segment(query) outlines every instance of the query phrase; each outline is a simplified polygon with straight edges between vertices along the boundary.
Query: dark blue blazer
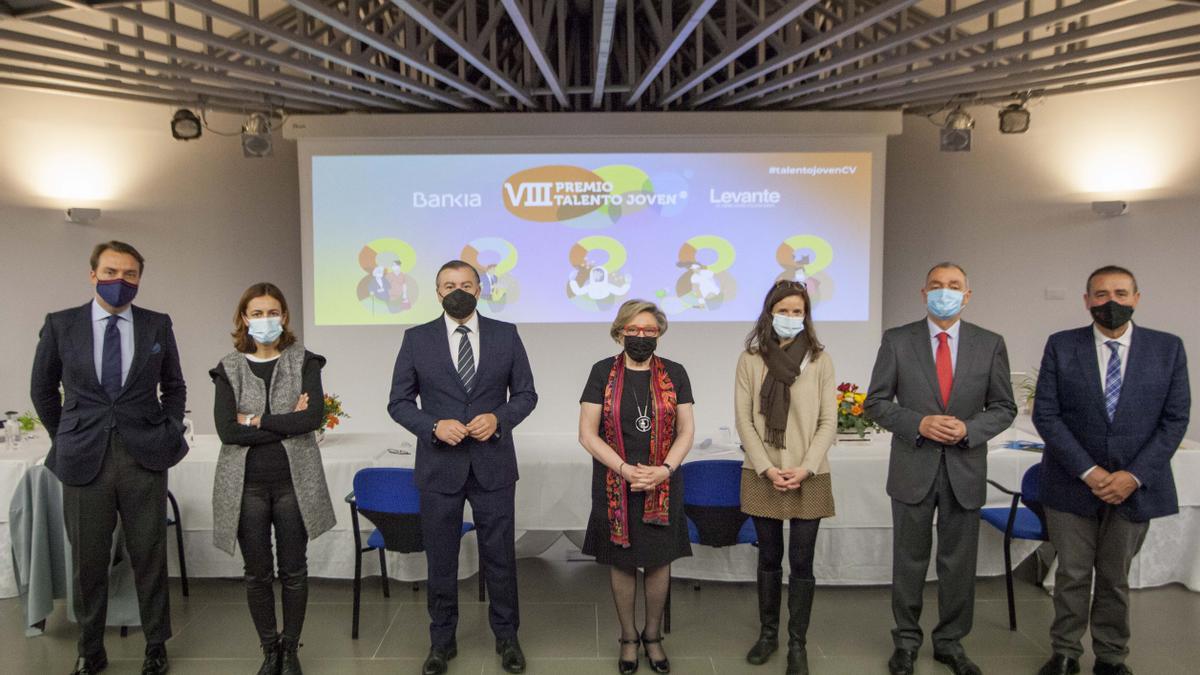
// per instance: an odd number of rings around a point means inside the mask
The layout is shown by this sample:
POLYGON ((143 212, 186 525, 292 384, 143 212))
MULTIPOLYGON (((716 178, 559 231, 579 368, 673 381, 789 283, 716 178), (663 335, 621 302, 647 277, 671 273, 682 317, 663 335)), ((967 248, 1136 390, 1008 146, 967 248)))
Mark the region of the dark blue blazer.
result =
POLYGON ((388 408, 390 416, 416 437, 417 446, 414 481, 418 489, 453 495, 462 490, 471 471, 484 489, 493 490, 511 485, 517 481, 518 473, 512 431, 534 410, 537 400, 532 373, 524 347, 515 325, 479 316, 479 365, 472 393, 468 393, 462 384, 451 357, 445 319, 440 316, 434 321, 406 330, 396 362, 388 408), (455 419, 465 424, 478 415, 491 412, 499 418, 498 435, 482 443, 468 437, 455 447, 434 440, 433 429, 439 419, 455 419))
POLYGON ((44 464, 66 485, 87 485, 98 475, 108 446, 110 430, 117 430, 131 455, 147 470, 163 471, 179 462, 188 450, 183 434, 186 389, 170 318, 164 314, 133 306, 134 356, 123 389, 113 401, 96 377, 91 302, 79 307, 48 314, 39 337, 31 378, 31 397, 35 408, 53 443, 44 464))
POLYGON ((1048 339, 1038 377, 1032 419, 1046 446, 1042 467, 1041 498, 1045 506, 1083 516, 1094 516, 1103 504, 1079 477, 1094 465, 1111 472, 1124 469, 1137 477, 1142 484, 1117 510, 1132 523, 1178 513, 1177 495, 1170 463, 1187 430, 1191 404, 1185 350, 1180 337, 1134 325, 1118 406, 1111 423, 1107 418, 1092 326, 1055 333, 1048 339))

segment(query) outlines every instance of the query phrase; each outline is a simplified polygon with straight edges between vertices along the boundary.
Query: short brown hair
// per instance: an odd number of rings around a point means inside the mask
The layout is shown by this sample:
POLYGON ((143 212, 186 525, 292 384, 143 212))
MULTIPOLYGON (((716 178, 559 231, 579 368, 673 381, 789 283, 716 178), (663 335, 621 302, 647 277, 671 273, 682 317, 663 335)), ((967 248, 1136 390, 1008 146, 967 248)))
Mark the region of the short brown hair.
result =
POLYGON ((956 269, 963 275, 964 279, 969 278, 964 268, 959 264, 949 261, 943 261, 932 266, 927 272, 926 277, 926 281, 928 281, 930 275, 935 271, 941 269, 956 269))
POLYGON ((236 350, 242 353, 254 353, 256 349, 256 344, 248 332, 248 326, 243 318, 249 302, 256 298, 267 296, 274 298, 279 302, 282 314, 282 326, 283 330, 276 347, 281 351, 296 342, 296 337, 289 329, 290 317, 286 300, 281 290, 275 285, 269 282, 261 282, 252 285, 244 291, 238 304, 233 318, 234 330, 231 334, 236 350))
POLYGON ((638 299, 632 299, 623 303, 618 310, 617 314, 610 328, 610 338, 619 343, 624 327, 637 315, 644 312, 648 312, 652 314, 658 326, 660 336, 666 332, 668 327, 668 321, 666 315, 654 302, 638 299))
POLYGON ((1098 276, 1111 275, 1123 275, 1127 276, 1132 280, 1134 293, 1138 293, 1138 284, 1135 276, 1129 269, 1116 265, 1105 265, 1095 270, 1088 276, 1084 291, 1090 295, 1091 289, 1091 284, 1094 278, 1098 276))
POLYGON ((139 275, 144 272, 145 260, 143 256, 132 246, 126 243, 116 240, 112 240, 98 244, 94 247, 90 257, 90 266, 93 271, 97 270, 100 256, 105 252, 111 250, 115 252, 132 256, 139 263, 139 275))
POLYGON ((444 263, 438 270, 437 274, 435 274, 435 284, 441 273, 448 269, 468 269, 472 271, 475 277, 476 283, 478 286, 481 282, 479 272, 474 266, 464 261, 455 259, 444 263))

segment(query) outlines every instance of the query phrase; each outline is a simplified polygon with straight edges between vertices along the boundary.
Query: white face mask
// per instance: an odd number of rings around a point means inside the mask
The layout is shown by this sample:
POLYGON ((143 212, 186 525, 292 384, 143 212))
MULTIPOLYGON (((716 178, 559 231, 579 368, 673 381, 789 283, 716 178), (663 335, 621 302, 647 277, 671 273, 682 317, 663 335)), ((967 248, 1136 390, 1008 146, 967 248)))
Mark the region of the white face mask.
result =
POLYGON ((283 331, 281 317, 265 317, 250 319, 247 321, 248 331, 249 335, 258 343, 263 344, 271 344, 278 340, 283 331))
POLYGON ((779 314, 773 314, 772 324, 775 332, 781 339, 792 339, 804 331, 804 316, 794 316, 779 314))

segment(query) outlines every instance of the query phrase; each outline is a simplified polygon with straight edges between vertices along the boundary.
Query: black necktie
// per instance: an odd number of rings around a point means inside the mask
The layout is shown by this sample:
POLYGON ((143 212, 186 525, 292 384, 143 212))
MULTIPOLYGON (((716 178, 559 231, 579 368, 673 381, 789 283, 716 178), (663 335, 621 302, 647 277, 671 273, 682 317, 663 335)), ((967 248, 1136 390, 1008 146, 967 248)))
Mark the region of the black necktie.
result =
POLYGON ((122 353, 120 332, 118 326, 120 319, 119 315, 110 315, 107 320, 103 343, 101 371, 101 384, 113 401, 118 397, 122 388, 122 353))
POLYGON ((455 331, 461 335, 459 344, 458 355, 458 373, 465 389, 469 392, 471 391, 475 374, 475 368, 472 348, 468 336, 471 329, 464 325, 460 325, 455 331))

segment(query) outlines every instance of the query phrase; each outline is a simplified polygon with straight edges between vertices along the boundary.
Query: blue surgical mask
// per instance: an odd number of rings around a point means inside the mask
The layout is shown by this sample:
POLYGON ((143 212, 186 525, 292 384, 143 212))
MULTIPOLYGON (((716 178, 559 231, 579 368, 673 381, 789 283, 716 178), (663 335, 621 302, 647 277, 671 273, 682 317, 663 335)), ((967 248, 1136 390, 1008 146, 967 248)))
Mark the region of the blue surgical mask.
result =
POLYGON ((782 339, 792 339, 804 331, 804 316, 794 316, 779 314, 773 314, 772 323, 775 333, 782 339))
POLYGON ((108 280, 97 280, 95 288, 97 294, 109 305, 114 308, 119 308, 130 304, 136 296, 139 286, 119 278, 108 280))
POLYGON ((255 341, 261 344, 273 344, 281 335, 283 330, 281 317, 265 317, 263 318, 256 318, 248 320, 248 333, 255 341))
POLYGON ((962 311, 964 295, 962 291, 946 288, 940 288, 927 292, 927 308, 932 315, 940 319, 948 319, 958 314, 962 311))

